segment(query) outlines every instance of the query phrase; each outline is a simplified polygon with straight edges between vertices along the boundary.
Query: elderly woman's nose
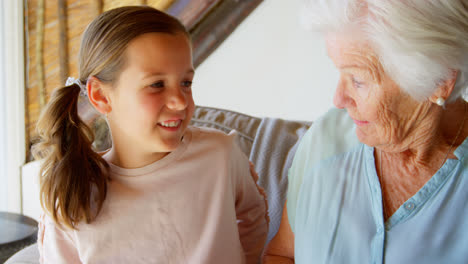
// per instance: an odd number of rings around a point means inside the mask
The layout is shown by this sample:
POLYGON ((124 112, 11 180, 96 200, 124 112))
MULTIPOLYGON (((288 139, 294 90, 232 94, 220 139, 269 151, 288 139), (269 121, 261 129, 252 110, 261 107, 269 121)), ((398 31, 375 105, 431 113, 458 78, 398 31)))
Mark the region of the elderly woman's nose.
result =
POLYGON ((340 78, 338 85, 337 85, 333 99, 334 104, 337 108, 342 109, 348 107, 349 105, 352 101, 351 97, 348 95, 348 91, 347 89, 345 80, 342 78, 340 78))

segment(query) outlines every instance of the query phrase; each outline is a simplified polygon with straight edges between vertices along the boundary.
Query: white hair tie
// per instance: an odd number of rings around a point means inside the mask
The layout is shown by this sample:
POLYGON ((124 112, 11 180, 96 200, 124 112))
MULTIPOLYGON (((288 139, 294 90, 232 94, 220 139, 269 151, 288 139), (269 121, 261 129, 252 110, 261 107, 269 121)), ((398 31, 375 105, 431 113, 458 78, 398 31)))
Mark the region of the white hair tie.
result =
POLYGON ((66 81, 65 86, 70 86, 74 84, 78 85, 79 86, 81 91, 80 93, 85 96, 87 96, 87 94, 86 85, 82 83, 79 79, 76 79, 72 77, 68 77, 68 79, 66 81))

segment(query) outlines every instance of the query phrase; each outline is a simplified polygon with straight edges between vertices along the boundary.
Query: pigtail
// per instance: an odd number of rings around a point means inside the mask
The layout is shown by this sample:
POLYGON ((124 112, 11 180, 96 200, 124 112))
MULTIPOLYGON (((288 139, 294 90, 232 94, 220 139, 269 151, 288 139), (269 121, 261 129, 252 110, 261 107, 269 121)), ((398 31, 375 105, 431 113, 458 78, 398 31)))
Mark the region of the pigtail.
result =
POLYGON ((49 214, 56 223, 62 224, 74 230, 80 221, 84 220, 88 223, 96 217, 102 207, 107 191, 108 165, 104 159, 91 148, 94 137, 93 132, 78 116, 77 106, 80 90, 79 85, 73 85, 60 88, 54 91, 37 124, 37 128, 40 140, 33 148, 33 156, 42 159, 40 178, 40 199, 42 208, 49 214))

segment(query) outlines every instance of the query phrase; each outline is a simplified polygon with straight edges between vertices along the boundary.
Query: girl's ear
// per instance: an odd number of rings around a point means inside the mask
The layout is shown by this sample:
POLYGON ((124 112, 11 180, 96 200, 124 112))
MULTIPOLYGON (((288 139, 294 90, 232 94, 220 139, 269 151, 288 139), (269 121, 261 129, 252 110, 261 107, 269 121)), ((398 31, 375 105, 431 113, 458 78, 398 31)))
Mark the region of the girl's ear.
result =
POLYGON ((452 72, 451 76, 441 83, 433 94, 429 99, 431 101, 435 103, 437 102, 437 99, 442 98, 443 100, 447 100, 447 99, 451 94, 455 86, 457 80, 458 72, 457 70, 452 70, 452 72))
POLYGON ((110 112, 111 112, 112 108, 110 104, 110 100, 108 95, 107 93, 107 89, 105 89, 105 85, 97 78, 93 76, 88 79, 86 87, 87 89, 88 96, 90 103, 94 106, 96 110, 102 114, 106 114, 110 112))

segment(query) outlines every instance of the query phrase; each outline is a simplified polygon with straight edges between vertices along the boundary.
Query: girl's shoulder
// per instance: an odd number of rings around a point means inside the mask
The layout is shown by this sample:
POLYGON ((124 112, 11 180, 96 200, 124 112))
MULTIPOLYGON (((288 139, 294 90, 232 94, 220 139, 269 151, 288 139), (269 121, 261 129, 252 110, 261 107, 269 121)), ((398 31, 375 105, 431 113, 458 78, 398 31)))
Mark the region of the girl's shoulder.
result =
POLYGON ((237 155, 243 155, 244 152, 241 150, 239 140, 239 133, 235 130, 231 130, 228 134, 223 131, 212 128, 204 127, 198 127, 190 126, 189 129, 192 139, 192 145, 196 145, 201 146, 204 148, 217 149, 217 151, 227 152, 234 153, 237 155))
POLYGON ((228 133, 226 133, 220 130, 214 128, 204 127, 198 127, 192 126, 188 128, 192 134, 192 137, 194 141, 212 142, 224 145, 225 144, 229 145, 236 141, 235 140, 237 136, 237 132, 234 130, 228 133))

